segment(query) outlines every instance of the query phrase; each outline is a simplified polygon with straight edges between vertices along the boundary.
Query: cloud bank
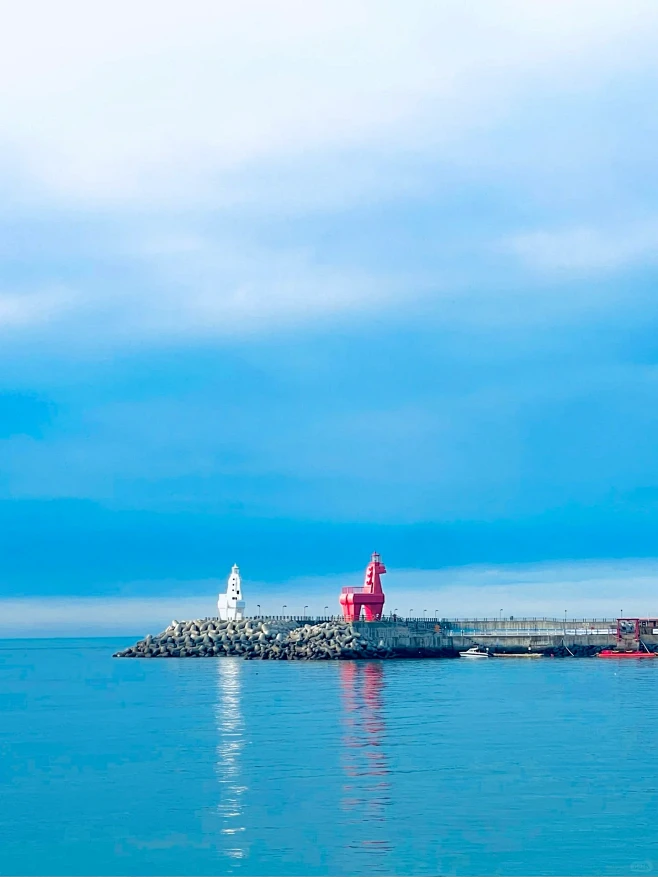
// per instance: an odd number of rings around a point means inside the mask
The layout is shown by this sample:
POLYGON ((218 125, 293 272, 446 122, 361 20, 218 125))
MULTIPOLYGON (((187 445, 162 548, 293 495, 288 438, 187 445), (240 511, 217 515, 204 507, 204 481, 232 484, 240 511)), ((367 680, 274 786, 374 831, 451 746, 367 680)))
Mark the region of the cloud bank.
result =
MULTIPOLYGON (((655 584, 658 573, 658 561, 629 560, 614 562, 538 564, 491 566, 466 566, 441 570, 390 570, 385 580, 386 609, 404 616, 432 616, 460 618, 511 616, 564 618, 565 609, 569 618, 611 618, 656 613, 655 584)), ((4 599, 0 600, 0 637, 11 638, 67 636, 141 636, 161 630, 174 619, 183 620, 216 615, 216 596, 223 582, 177 582, 178 597, 165 592, 160 597, 4 599), (182 596, 184 589, 188 594, 197 592, 195 596, 182 596)), ((348 575, 298 578, 283 582, 245 582, 249 613, 309 615, 339 614, 337 596, 342 585, 360 582, 362 573, 348 575)))
MULTIPOLYGON (((486 274, 521 284, 524 270, 578 274, 653 260, 656 222, 625 183, 633 164, 641 174, 648 163, 632 117, 620 126, 608 92, 611 78, 640 96, 656 77, 653 37, 658 20, 655 4, 553 0, 549 5, 497 0, 473 10, 459 3, 416 0, 403 11, 392 3, 267 3, 251 0, 236 6, 192 0, 191 4, 119 1, 104 11, 70 0, 56 6, 34 0, 10 10, 0 40, 0 76, 12 85, 0 97, 0 181, 4 178, 6 217, 26 223, 17 243, 33 265, 28 236, 55 237, 69 260, 87 264, 68 278, 60 256, 35 283, 34 269, 18 271, 18 285, 0 290, 0 331, 10 343, 27 330, 63 351, 90 346, 87 338, 124 349, 134 344, 250 335, 335 319, 419 307, 444 320, 461 300, 458 320, 481 310, 520 312, 513 298, 486 274), (379 259, 368 259, 367 233, 358 259, 344 243, 337 252, 327 248, 327 220, 345 224, 346 215, 426 202, 436 205, 435 242, 420 261, 398 240, 382 236, 379 259), (620 234, 600 226, 601 207, 612 203, 626 218, 620 234), (465 204, 474 199, 480 210, 467 234, 454 234, 465 204), (565 212, 578 215, 578 225, 564 229, 565 212)), ((533 290, 521 313, 555 297, 554 291, 533 290)), ((16 252, 9 250, 8 274, 15 274, 16 252)))

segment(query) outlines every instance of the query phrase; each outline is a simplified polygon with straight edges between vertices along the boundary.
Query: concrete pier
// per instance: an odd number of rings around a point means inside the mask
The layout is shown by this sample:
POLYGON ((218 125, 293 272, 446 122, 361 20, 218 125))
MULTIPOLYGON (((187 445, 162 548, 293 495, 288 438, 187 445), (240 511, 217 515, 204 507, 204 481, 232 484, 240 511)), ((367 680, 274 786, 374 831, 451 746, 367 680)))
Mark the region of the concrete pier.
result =
MULTIPOLYGON (((364 637, 381 640, 400 653, 409 653, 436 650, 451 650, 460 652, 477 645, 487 648, 495 654, 556 653, 587 655, 614 646, 616 633, 616 619, 558 619, 554 618, 488 619, 462 619, 450 620, 438 618, 424 619, 412 618, 404 619, 396 618, 373 623, 358 622, 358 627, 364 637)), ((658 649, 658 635, 648 634, 643 639, 650 650, 658 649)))
POLYGON ((265 619, 223 620, 216 617, 185 622, 173 621, 168 628, 155 636, 149 635, 128 648, 116 653, 115 657, 137 658, 230 657, 239 656, 247 659, 286 660, 308 660, 363 659, 403 657, 458 657, 449 639, 431 629, 416 630, 403 624, 381 622, 355 623, 336 620, 275 618, 265 619))
MULTIPOLYGON (((501 654, 531 652, 548 653, 552 650, 569 649, 574 652, 591 653, 614 646, 616 632, 616 620, 602 619, 512 618, 470 619, 442 620, 438 622, 443 634, 450 639, 460 651, 475 645, 487 647, 493 652, 501 654)), ((654 644, 658 647, 658 637, 652 637, 654 644)))

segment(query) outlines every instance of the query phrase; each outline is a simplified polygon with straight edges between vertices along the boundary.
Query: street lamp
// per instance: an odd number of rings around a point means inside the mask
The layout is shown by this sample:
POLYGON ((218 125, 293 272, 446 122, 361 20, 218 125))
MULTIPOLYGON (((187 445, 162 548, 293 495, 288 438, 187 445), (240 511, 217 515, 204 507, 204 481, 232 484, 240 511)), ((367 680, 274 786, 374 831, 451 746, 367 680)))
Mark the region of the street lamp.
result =
POLYGON ((412 609, 410 609, 409 612, 410 617, 413 617, 412 614, 414 610, 412 609))
POLYGON ((304 608, 304 618, 306 618, 306 610, 308 609, 308 605, 305 605, 304 608))
POLYGON ((328 612, 329 607, 327 606, 324 607, 325 613, 326 615, 328 612))
POLYGON ((425 616, 427 612, 427 609, 424 609, 423 611, 423 615, 425 616))
POLYGON ((260 618, 261 611, 261 607, 260 604, 257 604, 258 614, 260 618))
POLYGON ((284 604, 282 608, 282 615, 285 616, 285 611, 283 611, 287 608, 287 604, 284 604))
POLYGON ((499 612, 499 622, 502 623, 502 609, 500 609, 499 612))

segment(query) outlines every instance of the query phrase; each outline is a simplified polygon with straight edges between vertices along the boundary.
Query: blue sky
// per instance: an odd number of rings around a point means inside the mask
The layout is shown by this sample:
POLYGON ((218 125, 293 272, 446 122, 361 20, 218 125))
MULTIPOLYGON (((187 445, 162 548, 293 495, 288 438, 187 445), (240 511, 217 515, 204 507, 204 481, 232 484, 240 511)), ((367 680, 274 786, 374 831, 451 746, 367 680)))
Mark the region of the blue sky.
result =
POLYGON ((658 513, 657 325, 658 187, 655 158, 658 9, 653 2, 423 2, 241 3, 118 1, 105 9, 65 0, 13 8, 0 44, 0 159, 0 600, 14 625, 28 607, 88 607, 76 619, 100 618, 111 601, 129 616, 139 600, 145 624, 160 600, 203 607, 236 560, 263 606, 308 598, 321 610, 343 580, 353 583, 374 547, 385 555, 396 600, 413 591, 461 612, 473 607, 473 590, 460 600, 450 582, 477 583, 479 604, 487 611, 486 588, 508 587, 506 612, 532 598, 548 612, 569 597, 574 609, 596 612, 597 581, 602 612, 618 601, 610 582, 636 611, 658 611, 651 601, 658 513))

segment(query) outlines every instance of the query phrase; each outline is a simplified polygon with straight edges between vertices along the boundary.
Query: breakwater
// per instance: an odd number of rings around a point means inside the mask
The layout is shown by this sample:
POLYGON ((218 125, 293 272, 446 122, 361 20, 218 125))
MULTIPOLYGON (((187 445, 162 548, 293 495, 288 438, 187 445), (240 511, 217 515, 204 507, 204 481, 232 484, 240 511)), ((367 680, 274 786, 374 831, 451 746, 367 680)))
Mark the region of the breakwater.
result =
POLYGON ((173 621, 165 630, 155 636, 149 635, 128 648, 116 653, 114 657, 126 658, 241 657, 248 660, 328 660, 403 657, 458 657, 450 642, 434 632, 429 636, 423 635, 410 636, 404 625, 392 625, 385 622, 373 623, 332 621, 309 622, 279 619, 247 619, 239 621, 221 621, 216 618, 183 622, 173 621))
MULTIPOLYGON (((529 654, 559 657, 591 657, 603 650, 615 647, 615 622, 609 620, 567 621, 563 619, 496 619, 462 620, 403 618, 390 617, 376 622, 346 622, 341 619, 275 618, 249 618, 239 621, 222 621, 212 618, 181 622, 175 621, 159 634, 147 636, 128 648, 116 653, 116 657, 158 658, 239 656, 246 659, 285 660, 322 660, 406 657, 453 657, 475 645, 487 648, 495 655, 529 654)), ((653 628, 642 636, 641 650, 658 651, 658 632, 654 635, 653 628)))
POLYGON ((174 622, 160 634, 147 637, 126 650, 116 653, 115 657, 154 658, 187 657, 191 658, 237 656, 247 659, 284 660, 324 660, 389 657, 392 649, 360 634, 352 624, 341 622, 322 622, 315 624, 268 620, 247 619, 242 621, 223 621, 215 620, 174 622))

